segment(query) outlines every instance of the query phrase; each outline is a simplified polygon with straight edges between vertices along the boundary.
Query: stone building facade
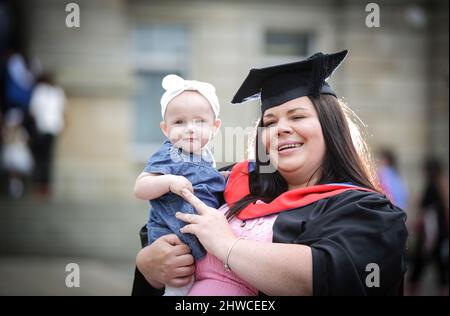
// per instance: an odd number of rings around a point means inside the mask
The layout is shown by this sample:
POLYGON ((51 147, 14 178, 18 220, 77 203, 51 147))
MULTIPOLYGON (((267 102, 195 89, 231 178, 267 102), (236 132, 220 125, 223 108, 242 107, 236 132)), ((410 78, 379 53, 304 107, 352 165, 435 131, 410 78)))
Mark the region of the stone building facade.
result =
MULTIPOLYGON (((161 140, 159 110, 160 80, 163 74, 173 72, 191 78, 211 82, 216 86, 222 107, 221 116, 224 128, 251 127, 259 113, 256 103, 238 107, 230 105, 230 100, 250 68, 296 60, 316 51, 333 52, 347 47, 351 54, 331 82, 337 91, 368 127, 369 142, 375 150, 383 146, 394 148, 399 156, 401 170, 413 194, 421 189, 421 161, 428 152, 438 155, 448 165, 448 1, 377 1, 380 11, 380 28, 366 27, 366 2, 349 0, 294 1, 246 1, 228 0, 206 1, 83 0, 75 1, 80 6, 80 28, 65 27, 65 1, 38 0, 25 2, 28 52, 41 60, 44 69, 54 70, 68 97, 68 124, 59 142, 57 159, 57 197, 68 200, 87 199, 132 199, 132 189, 135 178, 142 168, 146 158, 161 140)), ((227 140, 226 148, 233 148, 233 140, 227 140)), ((230 160, 217 157, 219 161, 230 160)))

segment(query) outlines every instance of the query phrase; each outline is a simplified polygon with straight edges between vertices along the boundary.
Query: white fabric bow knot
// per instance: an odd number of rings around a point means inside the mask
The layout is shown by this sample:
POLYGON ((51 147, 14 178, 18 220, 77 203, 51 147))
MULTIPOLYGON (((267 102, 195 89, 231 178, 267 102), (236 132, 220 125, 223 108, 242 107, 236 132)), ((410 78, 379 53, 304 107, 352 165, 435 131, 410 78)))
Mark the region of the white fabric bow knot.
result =
POLYGON ((161 99, 161 110, 162 118, 164 119, 165 112, 168 104, 171 100, 180 94, 185 91, 196 91, 203 95, 209 102, 217 119, 220 109, 219 101, 215 92, 215 87, 209 83, 192 80, 186 80, 174 74, 171 74, 164 77, 162 81, 162 87, 166 90, 161 99))

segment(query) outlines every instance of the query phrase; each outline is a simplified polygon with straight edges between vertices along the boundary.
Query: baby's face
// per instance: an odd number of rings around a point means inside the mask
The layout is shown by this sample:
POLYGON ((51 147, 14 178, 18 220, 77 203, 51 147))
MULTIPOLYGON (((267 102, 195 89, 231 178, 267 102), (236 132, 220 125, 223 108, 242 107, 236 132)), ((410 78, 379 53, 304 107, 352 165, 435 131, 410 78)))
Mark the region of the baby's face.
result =
POLYGON ((183 151, 197 154, 201 153, 202 148, 206 146, 212 137, 216 129, 220 127, 220 120, 216 119, 210 104, 201 94, 195 91, 185 91, 176 97, 168 104, 163 122, 161 122, 161 128, 166 136, 174 146, 183 149, 183 151))

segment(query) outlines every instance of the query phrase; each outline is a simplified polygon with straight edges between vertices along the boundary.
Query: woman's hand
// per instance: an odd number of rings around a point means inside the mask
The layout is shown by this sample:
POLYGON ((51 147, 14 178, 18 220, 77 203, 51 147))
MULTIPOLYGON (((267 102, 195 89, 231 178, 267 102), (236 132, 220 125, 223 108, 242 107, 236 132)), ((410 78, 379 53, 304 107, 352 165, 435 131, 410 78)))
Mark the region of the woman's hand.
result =
POLYGON ((200 200, 188 190, 184 189, 181 193, 183 198, 193 206, 197 211, 199 215, 192 214, 176 213, 176 217, 181 220, 189 224, 185 226, 180 230, 183 233, 190 233, 196 235, 200 242, 208 252, 214 255, 221 260, 224 261, 230 246, 232 245, 236 238, 230 227, 225 215, 213 208, 209 207, 200 200))
POLYGON ((195 271, 194 259, 188 246, 182 242, 175 234, 169 234, 161 237, 148 246, 139 251, 136 261, 137 267, 151 285, 156 288, 161 288, 165 285, 176 287, 181 287, 188 284, 195 271))

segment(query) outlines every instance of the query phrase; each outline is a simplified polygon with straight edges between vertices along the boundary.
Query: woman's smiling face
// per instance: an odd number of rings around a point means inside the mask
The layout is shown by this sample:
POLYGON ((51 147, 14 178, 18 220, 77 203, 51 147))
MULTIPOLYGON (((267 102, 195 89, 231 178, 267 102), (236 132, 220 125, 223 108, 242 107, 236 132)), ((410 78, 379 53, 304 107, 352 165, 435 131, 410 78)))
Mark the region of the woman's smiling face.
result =
POLYGON ((278 106, 270 108, 264 112, 262 119, 263 130, 262 133, 262 140, 267 153, 269 154, 271 162, 280 173, 286 180, 290 186, 302 186, 301 183, 306 184, 310 177, 318 175, 316 172, 321 166, 325 156, 326 148, 320 122, 317 113, 313 104, 308 97, 301 97, 289 101, 278 106))

